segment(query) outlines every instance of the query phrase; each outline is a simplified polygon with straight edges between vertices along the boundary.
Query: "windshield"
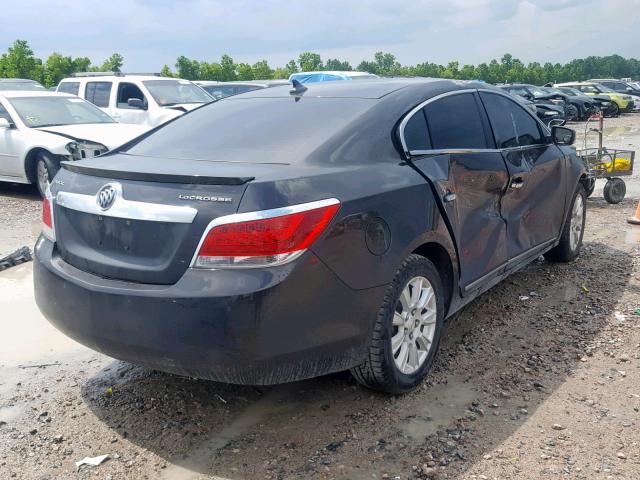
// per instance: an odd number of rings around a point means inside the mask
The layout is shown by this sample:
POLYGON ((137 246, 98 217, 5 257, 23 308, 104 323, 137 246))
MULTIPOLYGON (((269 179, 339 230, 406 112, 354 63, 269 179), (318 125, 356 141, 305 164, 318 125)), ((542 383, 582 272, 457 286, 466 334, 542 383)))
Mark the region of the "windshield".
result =
POLYGON ((199 87, 186 80, 150 80, 142 82, 147 88, 154 99, 160 106, 170 106, 180 104, 207 103, 212 102, 212 97, 199 87))
POLYGON ((257 85, 204 85, 201 87, 205 90, 216 99, 220 99, 239 94, 260 89, 264 87, 257 85))
POLYGON ((10 98, 10 102, 24 123, 28 127, 41 127, 65 125, 114 123, 113 119, 92 104, 82 99, 70 97, 43 97, 36 97, 10 98))
POLYGON ((601 92, 612 93, 616 93, 613 89, 606 87, 602 85, 598 85, 597 88, 601 92))
POLYGON ((17 82, 0 82, 0 90, 9 91, 42 91, 46 89, 43 86, 36 82, 15 81, 17 82))
POLYGON ((542 88, 535 86, 529 86, 528 88, 531 93, 537 98, 539 97, 548 96, 549 92, 544 91, 542 88))

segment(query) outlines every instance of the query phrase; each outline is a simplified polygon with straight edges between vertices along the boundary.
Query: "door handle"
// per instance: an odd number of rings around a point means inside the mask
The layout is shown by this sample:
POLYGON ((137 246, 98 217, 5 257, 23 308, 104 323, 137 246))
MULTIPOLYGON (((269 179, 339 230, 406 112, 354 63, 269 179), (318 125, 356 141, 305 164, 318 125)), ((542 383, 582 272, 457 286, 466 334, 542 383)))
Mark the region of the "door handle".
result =
POLYGON ((510 184, 510 188, 515 189, 519 189, 523 187, 524 185, 524 177, 520 175, 513 177, 510 184))

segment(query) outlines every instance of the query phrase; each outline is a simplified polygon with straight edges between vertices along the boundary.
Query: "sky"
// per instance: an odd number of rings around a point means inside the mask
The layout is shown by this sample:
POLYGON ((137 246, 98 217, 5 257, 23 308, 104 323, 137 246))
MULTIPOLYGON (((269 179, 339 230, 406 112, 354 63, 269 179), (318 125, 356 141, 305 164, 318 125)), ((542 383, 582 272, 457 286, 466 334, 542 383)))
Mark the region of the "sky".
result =
POLYGON ((123 71, 156 72, 166 63, 173 68, 178 55, 210 62, 227 52, 237 62, 254 63, 265 58, 272 67, 281 66, 305 50, 319 53, 323 59, 336 58, 350 61, 355 67, 362 59, 371 59, 376 51, 392 52, 403 65, 428 61, 445 64, 452 60, 474 64, 500 57, 507 52, 524 61, 563 62, 592 55, 618 54, 627 57, 640 57, 640 0, 398 0, 252 0, 18 0, 4 6, 0 20, 0 50, 5 50, 16 38, 27 40, 37 56, 46 57, 53 51, 72 56, 87 56, 98 65, 114 51, 126 57, 123 71))

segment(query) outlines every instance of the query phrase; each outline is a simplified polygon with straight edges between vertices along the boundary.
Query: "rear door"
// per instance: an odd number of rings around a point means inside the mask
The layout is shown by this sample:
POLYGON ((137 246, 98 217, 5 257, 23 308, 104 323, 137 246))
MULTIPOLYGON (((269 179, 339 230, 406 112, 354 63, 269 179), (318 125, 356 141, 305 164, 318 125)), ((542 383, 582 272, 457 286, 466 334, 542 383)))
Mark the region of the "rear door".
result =
POLYGON ((502 201, 501 213, 507 222, 508 254, 510 261, 537 248, 554 241, 559 235, 564 215, 566 198, 565 179, 565 158, 561 150, 551 142, 550 137, 539 122, 525 109, 508 97, 495 93, 481 92, 480 96, 488 114, 497 146, 501 149, 508 169, 509 179, 508 187, 502 201))
POLYGON ((110 110, 111 91, 112 91, 113 82, 109 81, 88 81, 85 86, 84 93, 84 98, 98 107, 102 109, 105 113, 109 114, 110 110))
POLYGON ((508 181, 507 168, 500 152, 494 148, 489 126, 476 93, 471 91, 463 91, 434 98, 412 116, 404 128, 404 136, 414 164, 431 181, 442 204, 454 235, 461 265, 460 284, 463 291, 471 291, 481 286, 494 275, 501 272, 507 260, 506 223, 500 212, 500 203, 508 181))

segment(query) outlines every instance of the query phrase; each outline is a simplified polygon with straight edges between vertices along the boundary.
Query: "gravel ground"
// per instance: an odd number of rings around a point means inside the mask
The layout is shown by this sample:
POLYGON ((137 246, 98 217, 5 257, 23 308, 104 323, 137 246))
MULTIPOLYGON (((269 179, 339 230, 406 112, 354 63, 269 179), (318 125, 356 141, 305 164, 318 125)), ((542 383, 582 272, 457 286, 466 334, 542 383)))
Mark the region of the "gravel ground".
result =
MULTIPOLYGON (((32 301, 31 264, 22 265, 0 273, 0 323, 4 331, 0 353, 0 479, 268 479, 316 478, 483 479, 609 478, 630 480, 640 478, 640 301, 640 229, 624 222, 638 203, 640 182, 634 176, 629 183, 629 197, 619 205, 607 205, 597 190, 589 201, 584 250, 576 263, 561 265, 537 261, 480 297, 449 322, 433 372, 421 388, 403 397, 388 397, 362 389, 345 373, 269 388, 240 387, 178 377, 142 369, 94 353, 59 334, 42 319, 32 301), (107 454, 111 457, 99 466, 75 468, 77 460, 107 454)), ((34 242, 33 224, 38 224, 39 204, 32 190, 5 186, 0 192, 0 253, 34 242)), ((636 115, 608 121, 608 145, 637 149, 640 141, 636 115)))

